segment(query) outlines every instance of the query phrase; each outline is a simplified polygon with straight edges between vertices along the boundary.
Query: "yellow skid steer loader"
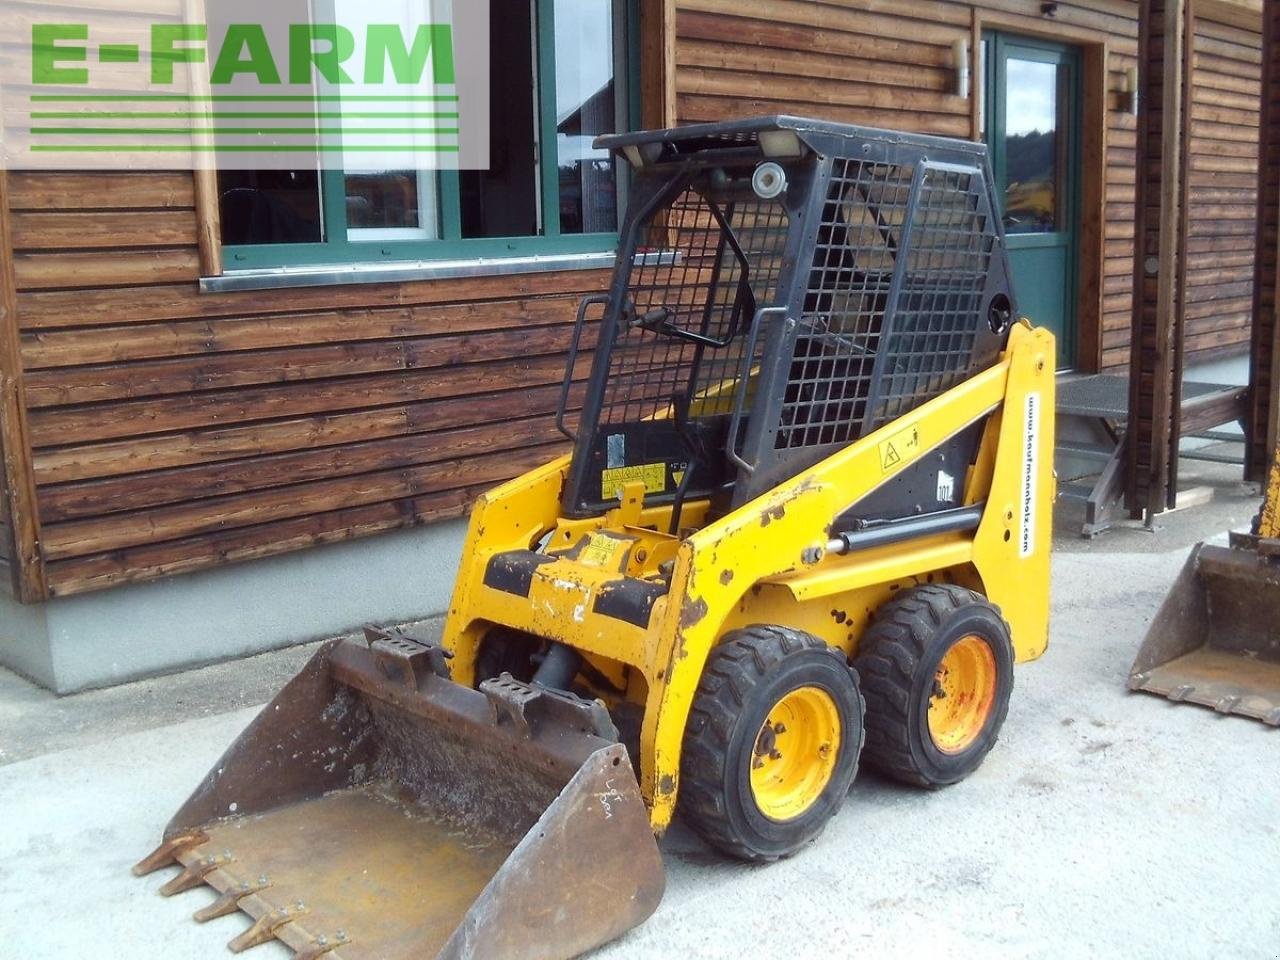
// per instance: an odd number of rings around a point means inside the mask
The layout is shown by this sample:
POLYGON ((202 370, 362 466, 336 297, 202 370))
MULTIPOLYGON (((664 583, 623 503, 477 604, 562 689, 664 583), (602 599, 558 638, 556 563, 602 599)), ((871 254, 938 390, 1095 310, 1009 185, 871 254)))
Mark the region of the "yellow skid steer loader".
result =
POLYGON ((784 858, 814 839, 843 802, 861 760, 909 784, 938 788, 971 774, 993 746, 1008 709, 1014 662, 1038 657, 1047 646, 1055 356, 1053 336, 1017 319, 1000 216, 983 145, 780 117, 603 138, 631 166, 630 205, 611 291, 581 305, 559 415, 573 453, 484 495, 475 506, 441 643, 378 630, 324 647, 220 760, 136 871, 179 865, 164 894, 207 884, 220 894, 196 919, 243 911, 253 920, 232 950, 278 938, 305 958, 564 958, 584 952, 644 921, 660 902, 665 879, 656 841, 677 812, 714 847, 747 861, 784 858))

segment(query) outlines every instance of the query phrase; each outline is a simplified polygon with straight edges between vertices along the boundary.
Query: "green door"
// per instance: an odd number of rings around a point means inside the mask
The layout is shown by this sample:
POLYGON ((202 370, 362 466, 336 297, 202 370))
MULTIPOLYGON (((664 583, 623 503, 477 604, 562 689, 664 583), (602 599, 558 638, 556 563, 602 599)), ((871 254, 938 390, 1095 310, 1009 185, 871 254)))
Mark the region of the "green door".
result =
POLYGON ((1003 215, 1019 312, 1053 331, 1058 339, 1060 369, 1075 365, 1077 338, 1076 296, 1080 150, 1080 68, 1078 51, 1072 47, 990 32, 983 41, 984 135, 990 146, 997 193, 1003 200, 1003 215))

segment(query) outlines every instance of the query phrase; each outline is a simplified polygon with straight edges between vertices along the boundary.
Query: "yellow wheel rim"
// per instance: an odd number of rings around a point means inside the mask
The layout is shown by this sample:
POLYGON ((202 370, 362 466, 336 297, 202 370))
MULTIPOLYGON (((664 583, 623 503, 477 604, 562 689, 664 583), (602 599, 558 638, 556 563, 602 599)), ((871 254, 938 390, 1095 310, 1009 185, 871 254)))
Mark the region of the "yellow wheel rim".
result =
POLYGON ((933 691, 928 710, 928 728, 935 746, 945 754, 958 754, 970 747, 979 737, 991 713, 996 696, 997 669, 993 652, 985 640, 971 634, 952 645, 941 661, 935 674, 933 691))
POLYGON ((761 813, 774 821, 788 821, 803 815, 821 795, 831 780, 839 753, 841 730, 839 714, 835 701, 826 691, 815 687, 803 687, 789 693, 773 707, 757 736, 751 759, 750 786, 757 806, 761 813))

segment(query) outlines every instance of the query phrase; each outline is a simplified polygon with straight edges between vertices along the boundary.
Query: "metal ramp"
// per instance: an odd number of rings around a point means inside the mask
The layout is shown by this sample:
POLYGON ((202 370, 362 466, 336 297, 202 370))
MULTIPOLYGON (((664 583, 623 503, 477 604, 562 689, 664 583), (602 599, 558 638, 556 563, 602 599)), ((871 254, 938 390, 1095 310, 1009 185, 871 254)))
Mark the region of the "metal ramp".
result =
MULTIPOLYGON (((1127 478, 1128 445, 1125 433, 1129 412, 1129 378, 1115 375, 1064 376, 1058 383, 1057 414, 1060 424, 1072 417, 1101 426, 1102 443, 1060 439, 1057 448, 1058 457, 1067 456, 1097 463, 1100 469, 1095 479, 1061 484, 1059 497, 1084 503, 1085 515, 1081 533, 1089 539, 1111 527, 1122 512, 1127 478)), ((1190 381, 1183 383, 1181 407, 1181 438, 1197 438, 1221 442, 1244 439, 1213 429, 1235 422, 1244 422, 1248 392, 1248 387, 1190 381)), ((1243 460, 1213 452, 1189 451, 1179 454, 1184 458, 1243 464, 1243 460)))

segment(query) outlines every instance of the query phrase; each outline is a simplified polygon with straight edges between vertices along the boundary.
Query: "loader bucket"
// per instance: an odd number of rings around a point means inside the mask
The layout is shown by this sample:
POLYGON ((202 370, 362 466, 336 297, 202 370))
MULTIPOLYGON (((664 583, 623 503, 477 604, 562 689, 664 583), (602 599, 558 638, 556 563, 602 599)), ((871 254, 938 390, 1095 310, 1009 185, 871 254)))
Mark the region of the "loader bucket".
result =
POLYGON ((1250 717, 1280 727, 1280 565, 1256 551, 1237 547, 1229 549, 1201 544, 1195 548, 1152 624, 1131 671, 1129 689, 1159 694, 1175 701, 1194 703, 1213 708, 1222 713, 1250 717))
POLYGON ((429 958, 569 958, 608 941, 646 920, 663 896, 664 874, 655 838, 627 755, 602 706, 501 678, 474 690, 448 681, 442 650, 403 637, 369 632, 369 642, 338 641, 324 647, 236 741, 166 828, 162 845, 134 868, 139 876, 175 863, 184 868, 160 890, 168 896, 201 885, 212 887, 220 897, 194 914, 200 922, 240 910, 254 922, 228 945, 235 953, 276 938, 306 960, 429 958))

